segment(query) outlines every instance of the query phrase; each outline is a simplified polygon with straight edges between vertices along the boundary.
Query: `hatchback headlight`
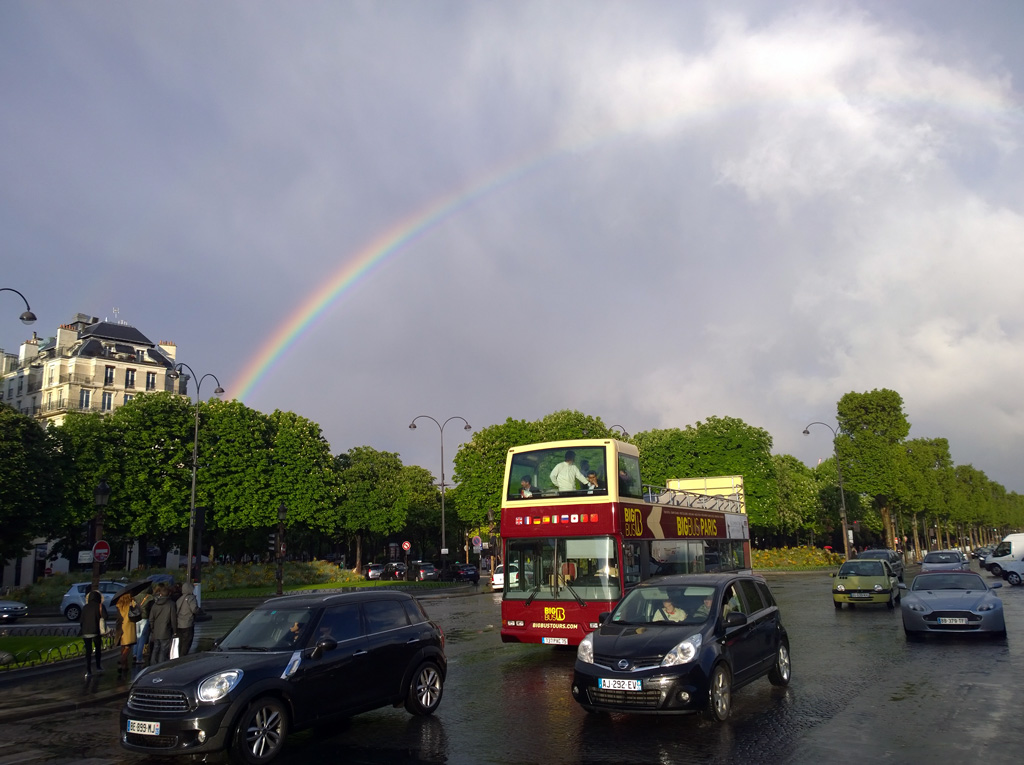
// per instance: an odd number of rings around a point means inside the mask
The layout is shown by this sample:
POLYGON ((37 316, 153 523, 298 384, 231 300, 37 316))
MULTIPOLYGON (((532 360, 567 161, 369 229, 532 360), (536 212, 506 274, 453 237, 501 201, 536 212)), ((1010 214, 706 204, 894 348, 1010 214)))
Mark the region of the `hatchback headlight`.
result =
POLYGON ((665 656, 661 663, 662 667, 674 666, 688 663, 694 660, 702 643, 702 636, 698 633, 682 641, 665 656))
POLYGON ((882 585, 878 584, 874 585, 874 590, 877 592, 881 592, 883 589, 882 585))
POLYGON ((837 592, 845 592, 845 586, 842 584, 837 584, 835 588, 837 592))
POLYGON ((243 671, 239 669, 230 669, 208 677, 199 684, 197 694, 198 699, 205 703, 213 703, 221 700, 236 686, 243 676, 243 671))
POLYGON ((594 660, 593 641, 593 633, 589 633, 581 642, 578 647, 577 655, 577 659, 585 663, 592 664, 594 660))

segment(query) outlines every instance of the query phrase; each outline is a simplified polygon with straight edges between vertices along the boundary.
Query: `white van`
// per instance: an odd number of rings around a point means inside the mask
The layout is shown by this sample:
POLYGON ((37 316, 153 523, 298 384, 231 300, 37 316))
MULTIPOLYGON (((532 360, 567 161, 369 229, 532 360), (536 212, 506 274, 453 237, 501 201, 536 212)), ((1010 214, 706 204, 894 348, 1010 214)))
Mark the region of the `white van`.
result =
POLYGON ((1024 560, 1024 533, 1014 533, 1006 536, 984 560, 981 565, 995 576, 1002 576, 1005 564, 1019 562, 1024 560))

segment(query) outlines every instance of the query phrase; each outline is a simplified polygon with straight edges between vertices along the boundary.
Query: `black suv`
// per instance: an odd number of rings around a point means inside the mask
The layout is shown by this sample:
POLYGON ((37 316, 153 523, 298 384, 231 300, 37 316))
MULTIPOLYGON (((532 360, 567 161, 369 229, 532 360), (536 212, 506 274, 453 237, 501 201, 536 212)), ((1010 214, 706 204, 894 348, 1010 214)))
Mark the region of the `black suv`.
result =
POLYGON ((479 582, 480 576, 479 572, 476 567, 470 564, 454 563, 444 568, 441 572, 440 577, 442 581, 468 581, 475 584, 479 582))
POLYGON ((133 683, 120 716, 122 747, 145 754, 197 755, 227 749, 234 760, 246 763, 267 763, 279 753, 289 732, 385 706, 403 704, 410 713, 429 716, 440 704, 447 667, 442 629, 430 620, 417 601, 408 594, 388 590, 317 596, 302 595, 272 598, 252 611, 210 652, 194 654, 144 670, 133 683))

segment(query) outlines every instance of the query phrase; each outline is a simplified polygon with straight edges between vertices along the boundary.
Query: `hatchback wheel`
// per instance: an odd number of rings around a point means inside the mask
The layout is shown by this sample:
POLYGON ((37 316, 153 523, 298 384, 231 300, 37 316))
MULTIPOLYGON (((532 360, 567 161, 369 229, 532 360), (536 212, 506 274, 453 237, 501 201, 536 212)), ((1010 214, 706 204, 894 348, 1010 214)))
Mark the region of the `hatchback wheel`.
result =
POLYGON ((708 716, 713 720, 720 722, 727 720, 731 712, 731 676, 727 667, 723 664, 719 664, 714 669, 711 678, 709 693, 708 716))
POLYGON ((833 602, 834 606, 835 609, 840 610, 842 607, 842 603, 834 600, 833 602))
POLYGON ((770 683, 777 686, 783 686, 788 685, 791 675, 791 662, 788 645, 784 642, 780 642, 777 652, 775 666, 769 671, 768 678, 770 683))
POLYGON ((231 753, 235 761, 249 765, 257 765, 269 762, 277 756, 283 746, 288 726, 287 713, 284 706, 278 699, 267 696, 258 699, 251 703, 241 716, 235 728, 231 753))
POLYGON ((405 704, 406 709, 412 714, 421 715, 429 715, 433 713, 440 703, 443 692, 443 679, 439 667, 434 663, 429 661, 420 665, 414 674, 410 683, 405 704))
POLYGON ((70 621, 74 622, 79 620, 81 613, 81 608, 77 605, 72 604, 68 607, 65 612, 65 617, 70 621))
POLYGON ((890 596, 886 604, 888 610, 893 610, 895 606, 894 597, 891 593, 890 596))
POLYGON ((1012 571, 1007 573, 1007 579, 1008 583, 1014 586, 1018 586, 1022 583, 1022 579, 1019 573, 1012 571))

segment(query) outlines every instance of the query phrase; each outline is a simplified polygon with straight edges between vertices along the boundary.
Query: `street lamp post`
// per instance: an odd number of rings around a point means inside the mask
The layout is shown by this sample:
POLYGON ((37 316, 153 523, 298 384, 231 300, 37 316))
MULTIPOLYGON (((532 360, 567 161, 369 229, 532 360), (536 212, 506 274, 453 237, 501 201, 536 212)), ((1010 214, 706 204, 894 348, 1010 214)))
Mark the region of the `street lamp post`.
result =
MULTIPOLYGON (((201 399, 200 394, 201 384, 208 377, 212 377, 218 386, 214 389, 214 395, 218 396, 224 393, 217 377, 211 373, 207 373, 197 380, 196 387, 196 402, 194 424, 194 440, 192 454, 190 508, 186 573, 186 581, 192 583, 194 587, 194 592, 201 609, 201 551, 199 551, 200 559, 196 561, 193 579, 193 569, 194 547, 196 524, 196 494, 198 438, 201 399)), ((169 374, 172 380, 180 377, 182 368, 187 369, 194 380, 197 374, 186 364, 178 363, 169 374)))
POLYGON ((442 568, 445 566, 447 552, 445 522, 445 476, 444 472, 445 468, 443 435, 444 427, 452 420, 461 420, 464 424, 464 430, 472 430, 470 424, 463 418, 459 416, 453 416, 448 418, 443 424, 431 416, 427 415, 419 415, 413 419, 408 427, 411 429, 416 429, 416 421, 422 418, 428 419, 432 421, 439 427, 440 435, 441 477, 440 490, 441 488, 441 531, 442 535, 441 542, 442 568))
POLYGON ((832 431, 834 437, 833 442, 834 455, 836 460, 838 483, 840 492, 841 504, 841 519, 845 558, 850 560, 850 544, 847 519, 847 515, 839 455, 838 454, 838 433, 836 429, 825 423, 816 421, 809 424, 803 431, 803 435, 810 435, 809 428, 812 425, 821 425, 832 431))
POLYGON ((92 589, 98 591, 99 585, 101 563, 95 553, 95 544, 102 539, 105 511, 112 490, 103 477, 94 491, 94 498, 96 509, 96 513, 94 521, 92 570, 92 589))
POLYGON ((10 291, 20 296, 25 303, 26 309, 19 317, 22 322, 27 325, 34 323, 37 317, 31 310, 28 302, 24 295, 17 290, 12 288, 0 288, 0 292, 5 291, 10 291))
POLYGON ((285 553, 284 534, 284 526, 287 515, 287 510, 286 505, 282 502, 278 509, 278 527, 276 543, 277 573, 276 571, 277 588, 276 595, 283 595, 283 565, 285 553))
POLYGON ((615 428, 619 428, 624 438, 628 439, 630 437, 629 433, 625 430, 623 426, 619 425, 611 425, 608 430, 614 430, 615 428))

